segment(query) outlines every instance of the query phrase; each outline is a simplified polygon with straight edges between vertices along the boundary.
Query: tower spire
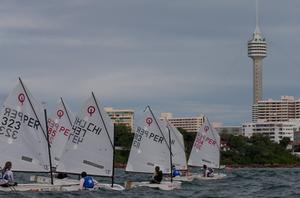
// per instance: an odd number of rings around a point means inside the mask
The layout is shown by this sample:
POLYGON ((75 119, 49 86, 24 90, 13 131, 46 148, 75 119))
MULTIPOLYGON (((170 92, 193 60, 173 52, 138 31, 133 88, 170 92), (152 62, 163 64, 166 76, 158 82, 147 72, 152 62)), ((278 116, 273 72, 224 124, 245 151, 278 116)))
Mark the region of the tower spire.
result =
POLYGON ((260 33, 259 23, 259 17, 258 4, 258 0, 256 0, 256 25, 255 32, 253 33, 260 34, 261 32, 260 33))

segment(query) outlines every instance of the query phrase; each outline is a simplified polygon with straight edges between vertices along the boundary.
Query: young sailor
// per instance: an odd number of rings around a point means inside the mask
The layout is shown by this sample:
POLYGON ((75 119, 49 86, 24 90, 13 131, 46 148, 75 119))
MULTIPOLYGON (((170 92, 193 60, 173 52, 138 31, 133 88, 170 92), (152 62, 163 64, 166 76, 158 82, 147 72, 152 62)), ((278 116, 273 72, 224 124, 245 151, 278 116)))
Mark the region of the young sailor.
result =
POLYGON ((0 184, 0 186, 5 187, 12 186, 16 186, 17 184, 18 183, 14 181, 14 178, 13 173, 11 169, 12 167, 12 163, 9 161, 8 160, 5 164, 4 168, 2 170, 2 178, 0 184))
POLYGON ((172 168, 172 176, 175 177, 176 177, 181 175, 179 170, 177 170, 175 165, 173 165, 172 168))
POLYGON ((91 176, 87 176, 87 173, 86 172, 82 172, 81 174, 80 185, 80 189, 90 189, 94 188, 94 186, 96 182, 91 176))
POLYGON ((152 183, 158 183, 158 184, 162 181, 163 177, 163 175, 162 171, 161 171, 159 166, 156 166, 155 169, 154 175, 151 181, 149 182, 152 183))
POLYGON ((203 177, 213 177, 214 176, 213 173, 213 169, 208 167, 204 164, 203 167, 203 177))
POLYGON ((63 179, 68 177, 67 173, 60 172, 56 174, 58 175, 54 176, 58 179, 63 179))

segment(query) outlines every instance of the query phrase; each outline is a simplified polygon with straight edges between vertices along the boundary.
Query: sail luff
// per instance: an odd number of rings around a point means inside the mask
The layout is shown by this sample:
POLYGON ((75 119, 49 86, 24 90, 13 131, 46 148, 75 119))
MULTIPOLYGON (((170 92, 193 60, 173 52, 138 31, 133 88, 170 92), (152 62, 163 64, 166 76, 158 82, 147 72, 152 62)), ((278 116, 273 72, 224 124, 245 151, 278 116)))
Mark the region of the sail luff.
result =
POLYGON ((108 138, 109 138, 110 143, 113 149, 114 149, 114 144, 113 144, 110 136, 107 129, 106 124, 104 120, 101 112, 96 99, 94 94, 92 91, 92 95, 98 111, 102 122, 104 126, 105 130, 106 133, 108 138))
POLYGON ((70 117, 68 110, 66 107, 66 106, 62 97, 60 99, 62 103, 64 109, 66 113, 70 126, 74 125, 73 124, 70 117))
MULTIPOLYGON (((113 187, 114 181, 114 166, 115 156, 115 152, 114 139, 112 140, 114 141, 112 141, 110 136, 108 132, 106 124, 104 120, 101 112, 96 99, 94 94, 92 91, 92 95, 98 111, 101 119, 103 123, 105 130, 106 133, 112 147, 113 151, 113 156, 112 171, 112 182, 111 187, 113 187)), ((115 134, 113 135, 114 137, 115 139, 115 134)))
MULTIPOLYGON (((20 77, 19 76, 19 80, 23 89, 24 93, 25 91, 26 97, 27 97, 33 112, 34 112, 34 114, 37 120, 41 123, 39 119, 35 110, 29 96, 28 95, 27 90, 26 90, 24 85, 20 77)), ((47 136, 43 127, 42 124, 40 125, 43 133, 47 141, 47 136)))
MULTIPOLYGON (((157 121, 149 105, 147 106, 150 112, 156 123, 156 125, 157 125, 159 130, 161 134, 164 138, 164 142, 165 142, 169 150, 171 150, 170 147, 170 145, 168 144, 166 139, 160 127, 160 126, 157 121)), ((172 151, 171 154, 172 156, 172 151)))
MULTIPOLYGON (((47 132, 47 139, 48 155, 49 159, 50 173, 51 183, 53 186, 53 177, 52 162, 51 153, 50 146, 49 137, 49 133, 47 132)), ((44 112, 45 122, 47 131, 48 131, 48 124, 47 115, 47 111, 45 107, 44 112)))

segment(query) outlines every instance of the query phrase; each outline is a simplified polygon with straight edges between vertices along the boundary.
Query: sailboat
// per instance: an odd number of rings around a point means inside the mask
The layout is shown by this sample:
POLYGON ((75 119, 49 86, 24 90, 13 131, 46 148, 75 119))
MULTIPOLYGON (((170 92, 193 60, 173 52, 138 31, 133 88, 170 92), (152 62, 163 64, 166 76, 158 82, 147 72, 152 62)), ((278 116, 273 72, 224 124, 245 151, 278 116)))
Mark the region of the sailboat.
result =
MULTIPOLYGON (((211 168, 219 168, 220 166, 220 137, 218 133, 214 130, 206 116, 205 118, 204 116, 204 121, 202 126, 199 129, 195 138, 195 139, 190 155, 188 162, 188 165, 191 166, 201 167, 204 165, 211 168)), ((225 174, 218 174, 214 173, 214 177, 203 177, 203 174, 194 174, 193 177, 197 179, 218 179, 222 178, 226 176, 225 174)))
MULTIPOLYGON (((99 183, 95 185, 95 189, 102 188, 114 190, 124 190, 123 186, 114 183, 114 155, 115 151, 114 144, 114 127, 111 120, 103 109, 99 104, 96 99, 92 91, 92 96, 87 100, 82 108, 73 125, 73 130, 70 134, 62 156, 57 167, 57 172, 62 172, 66 173, 79 174, 84 171, 88 173, 88 175, 111 177, 113 182, 110 184, 99 183)), ((63 188, 69 190, 78 190, 78 186, 63 188)))
MULTIPOLYGON (((60 98, 57 106, 54 112, 48 119, 47 124, 49 140, 51 154, 52 164, 52 169, 55 171, 58 164, 63 153, 66 144, 72 131, 72 127, 74 120, 75 122, 75 117, 71 111, 67 107, 63 99, 64 98, 60 98)), ((71 179, 69 178, 59 179, 36 175, 32 175, 30 178, 30 181, 41 183, 50 183, 51 179, 53 180, 54 184, 59 185, 79 185, 79 180, 71 179)))
MULTIPOLYGON (((170 141, 171 140, 170 136, 163 125, 159 122, 157 120, 149 106, 145 109, 143 119, 136 126, 135 136, 134 137, 126 168, 126 172, 149 173, 153 173, 156 166, 159 166, 163 173, 164 174, 170 174, 172 165, 172 153, 170 141)), ((159 184, 153 184, 148 181, 140 182, 132 182, 130 181, 125 184, 126 188, 139 187, 143 186, 144 187, 158 188, 162 190, 172 190, 181 187, 181 182, 177 181, 163 181, 159 184)))
MULTIPOLYGON (((0 154, 1 164, 11 160, 14 171, 27 172, 38 172, 51 173, 51 163, 50 150, 48 142, 48 136, 44 109, 40 103, 36 101, 29 91, 24 85, 20 77, 19 82, 6 99, 3 105, 3 107, 0 113, 0 150, 1 150, 0 154)), ((42 184, 32 183, 30 184, 18 184, 18 186, 10 187, 11 188, 0 187, 0 191, 32 191, 57 190, 59 186, 48 184, 42 184)))
POLYGON ((48 119, 48 126, 49 142, 51 146, 51 153, 53 168, 54 166, 55 169, 58 164, 63 153, 64 148, 72 131, 72 126, 75 120, 75 116, 73 114, 66 106, 64 101, 61 97, 59 101, 59 102, 54 112, 48 119))
POLYGON ((174 167, 175 165, 176 170, 180 170, 182 173, 180 176, 173 177, 173 180, 178 181, 189 181, 189 182, 193 180, 193 177, 189 175, 183 175, 183 171, 184 172, 188 173, 187 170, 187 165, 185 149, 183 135, 179 132, 177 128, 172 125, 167 119, 163 120, 162 121, 163 125, 166 126, 167 130, 170 131, 171 138, 172 152, 172 162, 174 167))

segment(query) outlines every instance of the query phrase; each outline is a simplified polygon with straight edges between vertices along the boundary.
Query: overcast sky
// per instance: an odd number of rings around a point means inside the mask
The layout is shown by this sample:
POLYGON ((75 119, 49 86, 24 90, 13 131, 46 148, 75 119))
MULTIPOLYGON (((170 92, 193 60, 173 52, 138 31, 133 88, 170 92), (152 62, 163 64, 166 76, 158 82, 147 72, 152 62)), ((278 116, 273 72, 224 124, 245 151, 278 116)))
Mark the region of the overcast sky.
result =
MULTIPOLYGON (((138 114, 149 104, 155 112, 172 112, 175 117, 206 114, 212 122, 221 122, 225 125, 238 125, 251 119, 252 89, 252 61, 247 56, 247 41, 251 38, 255 28, 255 0, 104 0, 25 0, 0 0, 0 50, 1 70, 0 97, 2 101, 16 84, 19 76, 38 100, 47 102, 50 112, 61 95, 74 112, 78 112, 92 90, 104 106, 111 106, 115 108, 133 108, 138 114)), ((299 97, 300 49, 299 0, 259 0, 260 28, 268 44, 268 57, 264 59, 263 74, 264 98, 278 99, 283 95, 291 95, 299 97)))

